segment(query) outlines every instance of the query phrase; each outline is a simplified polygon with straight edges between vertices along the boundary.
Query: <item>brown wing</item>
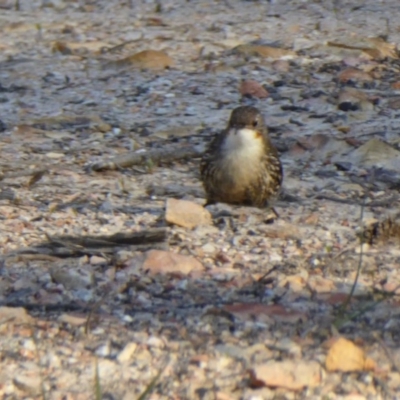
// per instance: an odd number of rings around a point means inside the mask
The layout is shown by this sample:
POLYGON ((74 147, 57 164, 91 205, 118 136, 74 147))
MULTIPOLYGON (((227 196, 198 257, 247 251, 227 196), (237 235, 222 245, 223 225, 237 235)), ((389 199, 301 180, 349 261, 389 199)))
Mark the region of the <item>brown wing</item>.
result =
POLYGON ((271 144, 271 148, 270 146, 268 153, 267 151, 264 158, 264 163, 268 165, 271 172, 271 176, 273 176, 275 181, 277 185, 281 186, 283 179, 283 170, 279 155, 275 147, 271 144))
POLYGON ((215 161, 219 159, 220 150, 224 139, 226 135, 226 130, 216 135, 210 143, 207 148, 202 158, 200 166, 200 170, 201 176, 203 180, 207 176, 211 166, 215 161))
POLYGON ((267 138, 266 143, 266 151, 262 160, 262 166, 259 177, 256 181, 256 185, 249 189, 252 193, 252 201, 255 206, 262 208, 271 205, 278 196, 281 188, 283 177, 283 172, 278 153, 267 138))
POLYGON ((207 204, 212 204, 214 201, 214 194, 213 194, 215 186, 213 183, 216 170, 218 166, 218 162, 221 156, 221 147, 227 132, 226 129, 215 136, 207 148, 202 158, 200 165, 200 171, 201 177, 206 194, 207 204))

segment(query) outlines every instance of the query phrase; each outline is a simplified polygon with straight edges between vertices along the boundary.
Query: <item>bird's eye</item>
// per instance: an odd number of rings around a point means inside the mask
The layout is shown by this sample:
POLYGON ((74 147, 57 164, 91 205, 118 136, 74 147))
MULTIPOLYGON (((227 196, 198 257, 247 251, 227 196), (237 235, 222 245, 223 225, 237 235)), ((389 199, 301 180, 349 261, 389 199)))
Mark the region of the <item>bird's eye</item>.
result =
POLYGON ((253 127, 257 127, 258 125, 258 120, 254 120, 252 124, 253 127))

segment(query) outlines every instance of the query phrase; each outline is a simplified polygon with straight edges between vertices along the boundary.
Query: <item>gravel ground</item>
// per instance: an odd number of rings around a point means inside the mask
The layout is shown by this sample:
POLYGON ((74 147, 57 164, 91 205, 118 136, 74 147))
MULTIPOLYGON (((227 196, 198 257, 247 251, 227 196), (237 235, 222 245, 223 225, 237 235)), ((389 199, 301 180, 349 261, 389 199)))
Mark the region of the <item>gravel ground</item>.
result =
POLYGON ((4 399, 137 399, 149 388, 148 399, 256 400, 261 399, 400 399, 399 296, 400 229, 395 220, 399 204, 400 128, 400 84, 397 46, 400 41, 397 1, 178 1, 0 1, 0 245, 0 397, 4 399), (214 134, 225 127, 231 110, 241 104, 253 104, 262 111, 284 166, 284 192, 275 207, 281 216, 272 222, 266 210, 217 204, 203 210, 204 196, 199 178, 199 156, 214 134), (118 160, 127 153, 192 150, 191 157, 157 160, 150 158, 124 169, 118 160), (92 165, 116 160, 116 167, 95 171, 92 165), (359 244, 364 224, 370 235, 367 243, 359 244), (183 206, 191 216, 182 217, 183 206), (358 277, 351 300, 349 293, 358 277))

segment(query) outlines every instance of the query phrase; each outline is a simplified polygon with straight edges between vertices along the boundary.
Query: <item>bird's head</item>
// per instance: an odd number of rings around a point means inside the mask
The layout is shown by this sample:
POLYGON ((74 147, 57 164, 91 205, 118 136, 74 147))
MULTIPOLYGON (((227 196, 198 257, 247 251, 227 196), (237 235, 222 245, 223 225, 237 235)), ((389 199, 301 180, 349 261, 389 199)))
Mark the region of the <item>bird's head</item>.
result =
POLYGON ((263 148, 265 136, 267 131, 263 117, 257 108, 249 106, 240 106, 232 111, 226 132, 225 146, 226 150, 237 150, 245 148, 254 149, 263 148))

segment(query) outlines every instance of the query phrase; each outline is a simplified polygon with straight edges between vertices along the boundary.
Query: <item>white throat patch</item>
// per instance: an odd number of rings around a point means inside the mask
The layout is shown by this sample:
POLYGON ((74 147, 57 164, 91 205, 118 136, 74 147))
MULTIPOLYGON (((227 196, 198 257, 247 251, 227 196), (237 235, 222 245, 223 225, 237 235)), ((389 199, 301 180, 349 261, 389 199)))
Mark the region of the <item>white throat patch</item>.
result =
POLYGON ((231 129, 228 134, 224 143, 224 149, 227 154, 234 153, 235 157, 244 158, 248 158, 254 157, 258 158, 263 152, 263 144, 262 140, 255 131, 251 129, 244 128, 239 130, 231 129))

